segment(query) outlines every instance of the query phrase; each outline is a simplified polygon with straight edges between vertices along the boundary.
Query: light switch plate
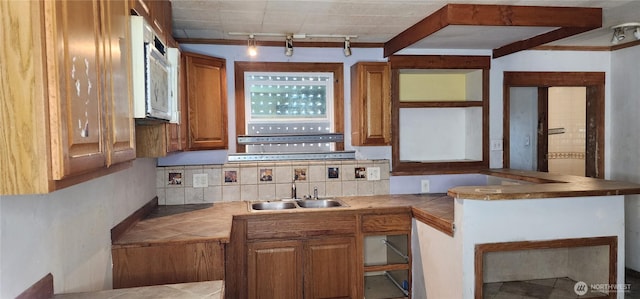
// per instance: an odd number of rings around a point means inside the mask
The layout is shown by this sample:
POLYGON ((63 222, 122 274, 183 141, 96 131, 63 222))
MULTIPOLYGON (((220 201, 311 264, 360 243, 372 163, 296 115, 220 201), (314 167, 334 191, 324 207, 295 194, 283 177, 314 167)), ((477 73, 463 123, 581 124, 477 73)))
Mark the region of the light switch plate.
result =
POLYGON ((367 180, 371 181, 375 181, 380 180, 380 167, 367 167, 367 180))
POLYGON ((208 187, 208 174, 204 173, 200 174, 193 174, 193 187, 196 188, 201 188, 208 187))
POLYGON ((503 149, 503 143, 502 139, 494 139, 492 140, 491 141, 491 151, 502 151, 503 149))
POLYGON ((430 189, 430 184, 429 180, 425 179, 423 180, 421 180, 421 193, 429 193, 430 189))

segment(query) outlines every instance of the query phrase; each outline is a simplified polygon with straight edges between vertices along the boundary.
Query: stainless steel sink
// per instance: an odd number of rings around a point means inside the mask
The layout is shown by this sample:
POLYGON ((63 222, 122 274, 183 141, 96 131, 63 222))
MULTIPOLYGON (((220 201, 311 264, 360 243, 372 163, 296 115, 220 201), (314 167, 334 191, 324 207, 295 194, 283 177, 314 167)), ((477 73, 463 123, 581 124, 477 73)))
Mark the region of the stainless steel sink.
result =
POLYGON ((333 199, 321 199, 315 200, 312 199, 308 200, 299 200, 295 202, 302 208, 324 208, 341 207, 345 205, 341 202, 337 200, 333 199))
POLYGON ((253 202, 249 202, 249 211, 285 210, 299 208, 316 209, 332 208, 341 207, 349 207, 346 204, 338 199, 332 197, 330 198, 321 198, 316 200, 312 199, 303 199, 275 201, 253 202))
POLYGON ((294 202, 259 202, 255 203, 251 203, 251 208, 254 210, 279 210, 292 209, 296 208, 296 206, 294 202))

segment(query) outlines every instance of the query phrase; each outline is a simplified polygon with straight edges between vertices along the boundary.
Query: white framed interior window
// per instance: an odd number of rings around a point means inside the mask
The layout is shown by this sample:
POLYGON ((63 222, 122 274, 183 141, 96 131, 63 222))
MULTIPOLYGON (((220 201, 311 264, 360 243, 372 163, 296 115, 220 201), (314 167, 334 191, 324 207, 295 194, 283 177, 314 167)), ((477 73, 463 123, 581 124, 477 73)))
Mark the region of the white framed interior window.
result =
MULTIPOLYGON (((327 134, 336 132, 334 117, 334 73, 330 72, 244 72, 244 103, 245 135, 250 136, 275 136, 288 135, 292 136, 303 135, 327 134)), ((257 144, 250 144, 246 146, 246 153, 260 153, 315 152, 327 152, 335 150, 335 142, 325 142, 311 141, 301 138, 299 142, 282 143, 278 142, 257 144)))
POLYGON ((334 160, 355 159, 355 151, 344 151, 344 63, 306 62, 278 62, 234 61, 236 153, 228 153, 228 161, 233 162, 245 162, 291 160, 334 160))

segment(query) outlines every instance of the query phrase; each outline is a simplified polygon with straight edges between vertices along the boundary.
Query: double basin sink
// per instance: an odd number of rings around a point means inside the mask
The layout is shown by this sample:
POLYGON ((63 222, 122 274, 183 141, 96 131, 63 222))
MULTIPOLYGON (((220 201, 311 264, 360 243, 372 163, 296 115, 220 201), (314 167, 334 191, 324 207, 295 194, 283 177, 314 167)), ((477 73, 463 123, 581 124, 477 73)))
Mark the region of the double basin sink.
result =
POLYGON ((251 211, 276 210, 284 210, 300 208, 314 208, 318 209, 342 207, 348 207, 345 203, 337 199, 333 198, 323 198, 321 199, 297 199, 295 200, 289 199, 277 201, 253 202, 249 202, 249 207, 251 211))

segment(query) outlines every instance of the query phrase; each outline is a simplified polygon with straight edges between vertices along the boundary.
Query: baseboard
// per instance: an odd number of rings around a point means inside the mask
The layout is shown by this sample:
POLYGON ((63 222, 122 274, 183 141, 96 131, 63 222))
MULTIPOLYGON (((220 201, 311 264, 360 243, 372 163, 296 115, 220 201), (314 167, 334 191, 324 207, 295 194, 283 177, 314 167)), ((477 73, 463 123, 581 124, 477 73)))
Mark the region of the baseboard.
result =
POLYGON ((18 299, 45 299, 52 298, 54 293, 53 284, 53 277, 51 273, 49 273, 31 286, 15 298, 18 299))
POLYGON ((132 227, 138 222, 148 216, 153 210, 157 208, 158 204, 158 197, 156 196, 151 200, 115 226, 111 230, 111 238, 112 242, 118 239, 128 230, 132 227))

